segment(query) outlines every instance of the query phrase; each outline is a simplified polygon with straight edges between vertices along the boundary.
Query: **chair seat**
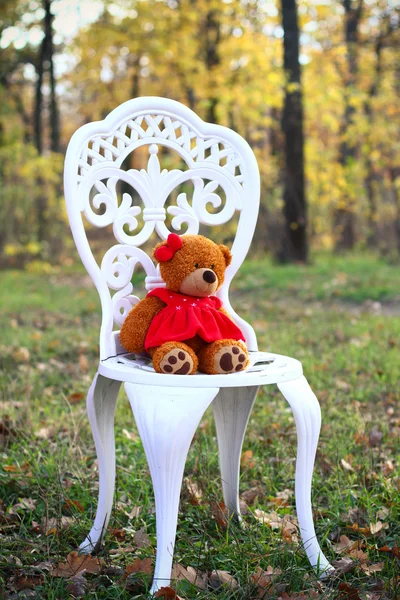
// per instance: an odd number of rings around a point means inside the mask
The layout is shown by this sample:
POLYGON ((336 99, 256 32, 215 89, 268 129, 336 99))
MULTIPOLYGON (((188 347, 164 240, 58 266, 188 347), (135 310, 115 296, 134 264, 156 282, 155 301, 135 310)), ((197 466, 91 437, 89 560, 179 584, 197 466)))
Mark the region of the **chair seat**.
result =
POLYGON ((303 372, 301 362, 291 357, 265 352, 256 351, 250 353, 250 365, 245 372, 219 375, 210 375, 199 373, 188 376, 176 376, 156 373, 149 358, 132 354, 121 354, 99 362, 99 373, 108 378, 119 381, 140 384, 173 387, 208 388, 243 387, 282 383, 296 379, 302 376, 303 372))

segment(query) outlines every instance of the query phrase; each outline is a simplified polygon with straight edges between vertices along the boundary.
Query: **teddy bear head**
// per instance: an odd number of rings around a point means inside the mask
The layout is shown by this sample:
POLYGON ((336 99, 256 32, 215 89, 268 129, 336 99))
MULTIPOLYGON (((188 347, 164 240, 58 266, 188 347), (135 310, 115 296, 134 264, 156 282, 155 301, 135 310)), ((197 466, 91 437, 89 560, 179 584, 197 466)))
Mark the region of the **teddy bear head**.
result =
POLYGON ((223 283, 225 271, 232 259, 230 251, 225 245, 218 245, 201 235, 184 235, 180 237, 176 234, 170 234, 166 240, 156 245, 154 252, 154 257, 159 262, 161 275, 166 285, 167 289, 187 295, 202 297, 213 295, 223 283))

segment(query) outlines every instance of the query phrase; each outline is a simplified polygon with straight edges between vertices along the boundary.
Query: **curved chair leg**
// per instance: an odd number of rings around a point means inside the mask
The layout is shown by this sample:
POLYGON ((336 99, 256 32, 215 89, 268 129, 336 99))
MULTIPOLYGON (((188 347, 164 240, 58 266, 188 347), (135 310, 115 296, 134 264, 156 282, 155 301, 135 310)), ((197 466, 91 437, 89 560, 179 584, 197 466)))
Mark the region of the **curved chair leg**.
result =
POLYGON ((203 414, 218 392, 218 388, 203 388, 163 387, 125 383, 125 388, 131 404, 137 426, 148 461, 154 489, 156 510, 157 550, 155 571, 151 594, 153 594, 161 587, 169 585, 176 534, 180 492, 187 453, 195 431, 203 414))
POLYGON ((235 514, 240 517, 239 494, 239 478, 241 453, 244 436, 249 418, 259 387, 253 385, 252 387, 222 388, 213 403, 213 408, 216 426, 224 501, 230 513, 235 514))
POLYGON ((79 548, 82 553, 89 553, 98 549, 101 543, 109 521, 113 502, 115 482, 115 452, 114 429, 114 415, 118 393, 121 383, 104 377, 97 373, 88 392, 87 401, 87 410, 97 453, 99 476, 99 488, 98 505, 95 519, 92 529, 79 548))
POLYGON ((295 380, 279 384, 278 387, 292 408, 295 419, 298 439, 296 469, 295 493, 297 514, 304 547, 311 564, 318 574, 322 577, 333 569, 324 555, 317 540, 313 521, 311 501, 311 495, 312 477, 321 424, 321 413, 319 404, 306 379, 304 376, 295 380))

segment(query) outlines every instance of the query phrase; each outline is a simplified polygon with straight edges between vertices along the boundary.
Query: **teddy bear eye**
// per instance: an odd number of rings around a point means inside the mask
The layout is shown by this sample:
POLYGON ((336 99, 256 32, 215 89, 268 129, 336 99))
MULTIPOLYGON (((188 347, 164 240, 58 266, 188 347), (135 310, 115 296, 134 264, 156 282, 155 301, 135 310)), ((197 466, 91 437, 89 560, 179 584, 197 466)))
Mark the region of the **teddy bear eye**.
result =
POLYGON ((214 269, 215 267, 215 265, 213 264, 211 264, 211 269, 214 269))
POLYGON ((200 266, 198 265, 200 264, 196 263, 194 265, 196 269, 200 266))

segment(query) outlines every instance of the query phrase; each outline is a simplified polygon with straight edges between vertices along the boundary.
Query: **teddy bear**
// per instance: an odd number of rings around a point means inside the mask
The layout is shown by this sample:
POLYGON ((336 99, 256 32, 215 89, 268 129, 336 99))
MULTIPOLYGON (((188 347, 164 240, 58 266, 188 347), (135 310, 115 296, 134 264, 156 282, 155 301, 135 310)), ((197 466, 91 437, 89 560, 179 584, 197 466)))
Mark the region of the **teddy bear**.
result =
POLYGON ((221 300, 213 295, 223 284, 225 271, 232 259, 229 247, 219 245, 201 235, 178 235, 171 232, 167 239, 157 244, 152 255, 158 260, 161 276, 167 287, 154 289, 131 309, 121 328, 120 335, 121 344, 128 352, 141 353, 146 352, 151 356, 155 371, 159 373, 181 375, 194 373, 198 370, 208 374, 225 374, 243 372, 249 364, 249 356, 243 333, 223 308, 221 300))

